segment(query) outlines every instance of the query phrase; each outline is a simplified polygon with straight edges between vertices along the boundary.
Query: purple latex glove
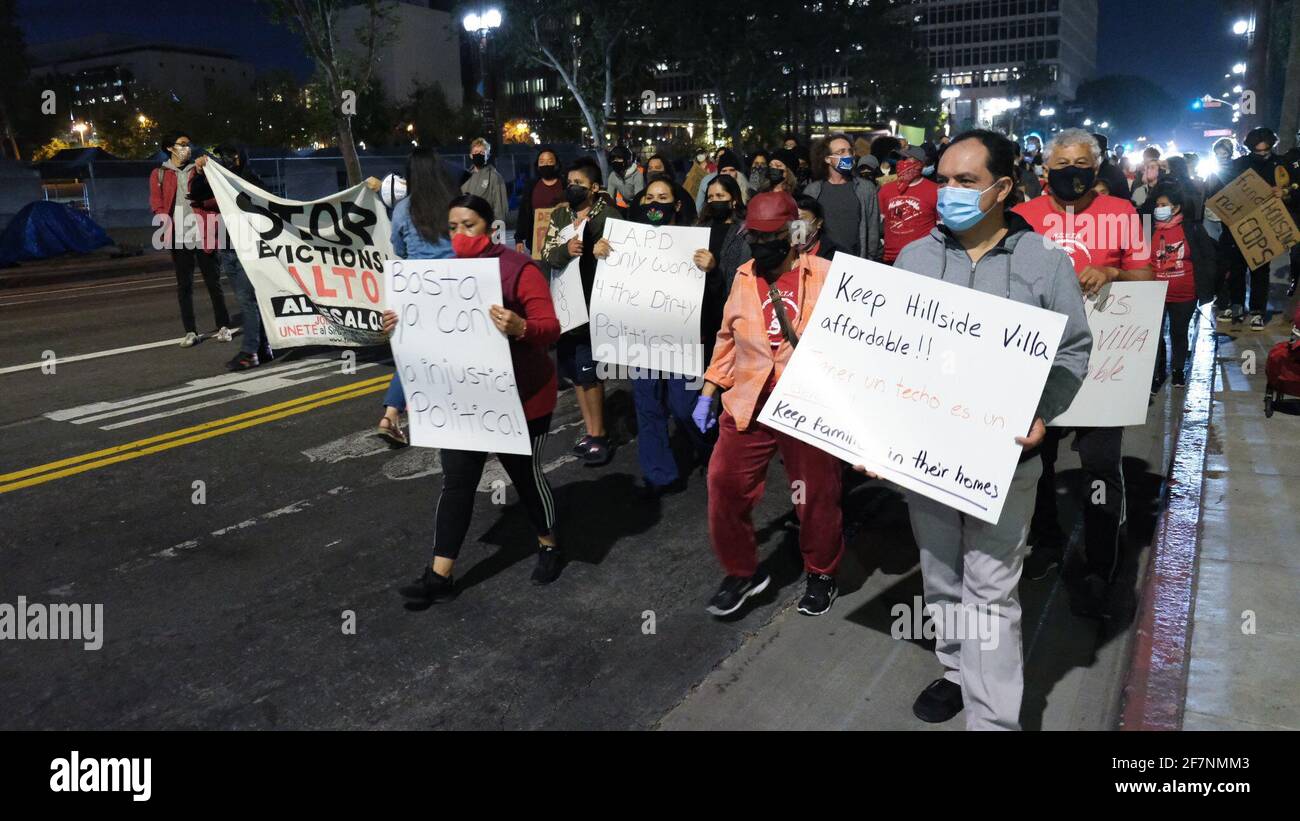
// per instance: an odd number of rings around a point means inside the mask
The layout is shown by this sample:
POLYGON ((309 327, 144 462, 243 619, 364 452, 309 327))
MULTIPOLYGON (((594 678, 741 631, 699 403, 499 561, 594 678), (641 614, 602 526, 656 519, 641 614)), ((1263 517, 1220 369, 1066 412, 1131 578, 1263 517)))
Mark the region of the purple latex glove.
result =
POLYGON ((696 406, 692 414, 692 418, 697 427, 702 433, 706 433, 716 425, 716 419, 713 415, 712 411, 713 397, 701 395, 697 399, 696 406))

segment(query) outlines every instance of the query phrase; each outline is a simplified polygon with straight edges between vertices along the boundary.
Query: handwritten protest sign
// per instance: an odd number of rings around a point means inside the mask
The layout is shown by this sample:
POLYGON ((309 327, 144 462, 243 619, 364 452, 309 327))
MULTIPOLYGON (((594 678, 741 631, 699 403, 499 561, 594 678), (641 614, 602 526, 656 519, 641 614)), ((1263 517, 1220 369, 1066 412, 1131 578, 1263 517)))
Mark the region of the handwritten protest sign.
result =
POLYGON ((836 254, 801 341, 761 414, 759 421, 850 462, 862 465, 901 486, 980 519, 996 524, 1022 449, 1013 439, 1028 431, 1066 323, 1063 315, 840 253, 836 254))
POLYGON ((582 286, 579 268, 579 259, 575 258, 561 271, 553 275, 550 284, 553 303, 562 333, 586 324, 589 320, 585 296, 582 286))
POLYGON ((363 346, 383 343, 382 320, 385 265, 392 256, 390 220, 376 193, 361 184, 317 201, 301 202, 276 197, 226 170, 214 161, 203 168, 222 215, 227 246, 234 249, 256 292, 259 309, 273 348, 313 345, 363 346))
POLYGON ((507 339, 495 326, 489 314, 490 306, 503 304, 498 260, 494 258, 431 260, 391 260, 386 281, 389 305, 400 317, 390 342, 407 401, 411 443, 416 446, 517 454, 531 454, 531 445, 507 339))
POLYGON ((1282 200, 1274 196, 1271 185, 1253 170, 1248 169, 1206 201, 1206 206, 1229 228, 1250 269, 1255 269, 1270 262, 1300 241, 1300 232, 1282 200))
POLYGON ((1151 282, 1115 282, 1103 287, 1097 295, 1088 298, 1086 308, 1093 341, 1087 376, 1069 409, 1047 423, 1051 426, 1113 427, 1144 424, 1149 404, 1149 393, 1163 315, 1167 281, 1151 282))
POLYGON ((694 251, 708 247, 709 230, 702 227, 656 227, 614 219, 606 219, 603 236, 611 245, 612 253, 598 263, 590 308, 590 323, 593 357, 600 362, 683 375, 701 376, 705 366, 700 336, 700 312, 706 275, 693 262, 694 251))
POLYGON ((554 207, 534 208, 534 222, 533 233, 531 238, 532 258, 540 261, 542 257, 542 251, 554 207))

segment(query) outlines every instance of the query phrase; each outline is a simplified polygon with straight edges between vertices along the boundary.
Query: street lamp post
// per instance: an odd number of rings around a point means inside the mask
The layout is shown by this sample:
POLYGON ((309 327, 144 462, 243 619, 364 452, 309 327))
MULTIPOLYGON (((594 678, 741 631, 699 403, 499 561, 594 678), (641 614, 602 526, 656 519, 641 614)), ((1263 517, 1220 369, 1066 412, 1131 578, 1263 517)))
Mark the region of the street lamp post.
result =
POLYGON ((489 80, 487 70, 487 51, 488 37, 491 31, 502 25, 502 13, 494 7, 480 14, 468 12, 463 19, 463 24, 467 32, 479 34, 479 60, 481 112, 489 140, 495 144, 500 142, 500 135, 496 134, 494 105, 489 90, 489 80))

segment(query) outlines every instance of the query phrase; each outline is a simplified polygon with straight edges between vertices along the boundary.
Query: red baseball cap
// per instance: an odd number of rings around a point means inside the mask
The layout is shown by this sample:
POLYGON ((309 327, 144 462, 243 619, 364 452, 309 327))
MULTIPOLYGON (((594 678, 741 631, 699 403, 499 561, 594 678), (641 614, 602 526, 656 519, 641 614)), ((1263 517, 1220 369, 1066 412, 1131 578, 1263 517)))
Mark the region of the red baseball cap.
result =
POLYGON ((748 201, 744 226, 744 230, 765 233, 777 232, 800 217, 797 203, 788 192, 765 192, 756 195, 748 201))

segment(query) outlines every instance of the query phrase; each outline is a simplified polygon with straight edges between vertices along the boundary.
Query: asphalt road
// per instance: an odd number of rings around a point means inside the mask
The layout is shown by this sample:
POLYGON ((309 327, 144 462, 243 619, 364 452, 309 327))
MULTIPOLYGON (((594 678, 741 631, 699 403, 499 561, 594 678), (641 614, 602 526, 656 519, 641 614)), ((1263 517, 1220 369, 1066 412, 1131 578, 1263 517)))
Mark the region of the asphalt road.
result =
MULTIPOLYGON (((638 478, 630 395, 617 387, 609 401, 621 446, 612 465, 596 470, 579 465, 568 452, 581 424, 570 392, 562 393, 544 463, 558 501, 561 538, 570 561, 558 583, 540 589, 529 584, 534 542, 512 490, 504 506, 483 491, 457 574, 464 592, 452 603, 412 612, 395 591, 428 561, 440 475, 436 451, 386 449, 372 434, 391 367, 383 350, 361 351, 353 365, 334 350, 300 350, 244 375, 223 368, 238 346, 211 341, 183 350, 171 277, 138 277, 0 294, 0 600, 103 604, 103 648, 58 641, 0 641, 0 728, 645 728, 699 724, 700 683, 761 650, 752 640, 770 623, 799 618, 790 606, 802 591, 802 577, 778 464, 755 519, 774 584, 741 619, 716 620, 703 611, 721 576, 707 543, 704 478, 694 473, 687 492, 653 504, 635 500, 631 490, 638 478), (344 631, 349 612, 355 616, 355 635, 344 631), (37 367, 54 356, 52 374, 37 367)), ((850 589, 863 595, 916 566, 901 500, 876 482, 849 492, 850 589)), ((1037 634, 1059 636, 1027 690, 1044 700, 1062 665, 1088 667, 1098 647, 1121 645, 1049 607, 1055 587, 1026 593, 1027 643, 1037 634)), ((1130 516, 1153 508, 1161 464, 1137 463, 1130 485, 1130 516)), ((909 643, 907 689, 918 685, 933 656, 909 643)), ((195 288, 200 328, 212 321, 205 293, 195 288)), ((892 726, 858 709, 856 726, 892 726)), ((745 685, 761 699, 763 681, 750 675, 745 685)), ((490 463, 481 491, 502 473, 490 463)), ((909 582, 894 591, 904 601, 918 585, 909 582)), ((1114 680, 1113 661, 1097 675, 1114 680)))

